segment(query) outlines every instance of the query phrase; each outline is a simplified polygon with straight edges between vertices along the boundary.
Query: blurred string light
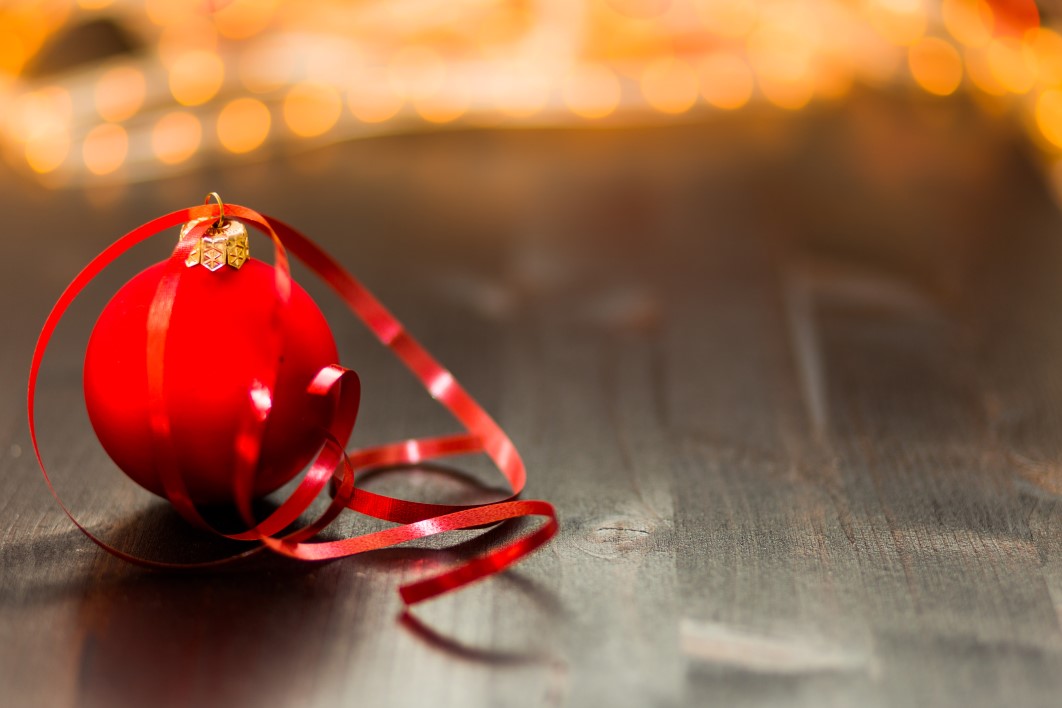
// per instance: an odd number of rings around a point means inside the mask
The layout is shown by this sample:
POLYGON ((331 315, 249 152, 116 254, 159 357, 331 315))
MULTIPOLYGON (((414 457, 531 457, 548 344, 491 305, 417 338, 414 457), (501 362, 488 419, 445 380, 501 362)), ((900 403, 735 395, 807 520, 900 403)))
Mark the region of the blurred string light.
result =
POLYGON ((763 104, 790 111, 844 97, 854 85, 913 89, 938 98, 964 91, 1014 112, 1053 161, 1062 155, 1062 37, 1033 0, 367 0, 355 4, 336 0, 4 0, 0 8, 0 146, 9 163, 59 180, 134 180, 163 176, 210 155, 252 155, 277 142, 320 144, 386 132, 409 131, 445 125, 535 126, 616 124, 709 115, 763 104), (77 27, 103 22, 119 28, 143 50, 93 60, 51 74, 38 70, 77 27))

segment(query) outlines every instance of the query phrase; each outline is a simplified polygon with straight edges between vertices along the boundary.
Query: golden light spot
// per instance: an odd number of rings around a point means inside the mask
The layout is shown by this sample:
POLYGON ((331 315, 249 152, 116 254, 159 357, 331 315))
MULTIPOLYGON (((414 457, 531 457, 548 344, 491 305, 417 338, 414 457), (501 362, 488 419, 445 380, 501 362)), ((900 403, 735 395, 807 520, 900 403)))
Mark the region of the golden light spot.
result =
POLYGON ((1013 37, 1002 37, 992 41, 988 46, 987 55, 988 66, 994 78, 1009 91, 1016 93, 1026 93, 1034 86, 1037 75, 1036 58, 1030 46, 1013 37))
POLYGON ((320 135, 331 129, 339 118, 342 108, 342 103, 339 93, 331 86, 307 82, 303 82, 292 87, 285 98, 283 108, 285 121, 292 132, 301 137, 312 137, 320 135))
POLYGON ((1056 147, 1062 148, 1062 90, 1056 89, 1050 89, 1042 93, 1037 102, 1035 114, 1037 126, 1045 138, 1056 147))
POLYGON ((928 37, 919 41, 910 48, 908 55, 908 62, 911 73, 917 83, 929 93, 940 96, 950 95, 959 87, 963 74, 962 61, 956 49, 945 40, 933 37, 928 37))
POLYGON ((671 5, 671 0, 607 0, 608 6, 614 11, 622 16, 637 19, 650 19, 658 17, 668 11, 671 5))
POLYGON ((906 58, 897 55, 894 48, 879 42, 858 41, 853 43, 850 48, 844 50, 840 60, 852 67, 856 75, 864 82, 872 86, 883 86, 893 83, 896 75, 900 69, 900 65, 906 58))
POLYGON ((296 63, 297 57, 294 50, 280 37, 258 40, 244 50, 240 56, 237 69, 241 81, 248 90, 257 93, 268 93, 281 88, 289 80, 296 63))
POLYGON ((213 53, 217 50, 218 42, 218 33, 212 22, 204 16, 198 15, 191 15, 176 22, 168 24, 163 27, 156 44, 156 50, 163 65, 171 68, 175 62, 190 51, 199 50, 213 53))
POLYGON ((153 127, 151 138, 152 148, 158 159, 165 164, 177 164, 186 160, 194 154, 200 145, 202 130, 200 122, 193 114, 183 111, 173 111, 162 116, 153 127))
POLYGON ((565 103, 571 111, 580 117, 593 120, 606 117, 615 111, 621 99, 621 87, 618 79, 610 69, 602 65, 586 64, 574 69, 565 76, 562 86, 562 94, 565 103))
POLYGON ((771 22, 763 24, 752 33, 748 40, 749 59, 762 84, 769 86, 768 90, 777 89, 775 93, 781 98, 781 103, 788 107, 796 102, 795 96, 801 95, 812 89, 811 73, 815 52, 817 29, 810 15, 792 10, 784 12, 775 9, 771 22))
POLYGON ((347 99, 349 108, 352 114, 359 120, 366 123, 377 123, 385 121, 396 115, 403 105, 403 99, 392 91, 380 73, 365 75, 362 81, 349 91, 347 99))
POLYGON ((687 111, 696 103, 698 92, 698 77, 696 71, 686 62, 677 58, 664 57, 649 63, 644 69, 641 79, 641 87, 643 95, 651 107, 660 112, 671 114, 679 114, 687 111))
POLYGON ((163 26, 172 24, 201 11, 200 3, 183 0, 145 0, 144 7, 145 13, 152 23, 163 26))
POLYGON ((763 24, 750 35, 748 42, 749 60, 755 71, 762 94, 774 105, 790 110, 797 110, 804 107, 812 98, 815 90, 814 69, 817 35, 814 17, 796 8, 785 9, 780 7, 774 10, 771 22, 763 24))
POLYGON ((841 99, 850 92, 853 82, 853 78, 849 67, 841 63, 826 63, 818 67, 814 77, 814 88, 816 95, 829 100, 841 99))
POLYGON ((782 77, 769 74, 760 74, 759 79, 759 86, 762 93, 771 103, 781 108, 789 110, 798 110, 806 106, 811 100, 814 90, 814 84, 806 77, 782 77))
POLYGON ((16 141, 24 142, 38 134, 53 131, 66 130, 71 122, 73 106, 70 94, 63 88, 52 86, 20 96, 5 116, 7 132, 16 141))
POLYGON ((253 150, 261 145, 267 137, 271 122, 271 114, 263 102, 253 98, 238 98, 228 103, 221 111, 217 120, 217 132, 219 140, 226 149, 234 153, 244 153, 253 150))
POLYGON ((272 19, 278 4, 278 0, 231 0, 215 11, 212 16, 218 30, 222 35, 231 39, 245 39, 259 33, 266 28, 272 19))
POLYGON ((12 30, 0 25, 0 73, 15 75, 21 71, 27 57, 27 52, 22 38, 12 30))
POLYGON ((317 42, 308 47, 299 47, 298 52, 307 80, 339 86, 357 79, 365 70, 365 58, 362 50, 354 43, 333 40, 329 42, 317 42))
POLYGON ((1062 36, 1050 28, 1041 27, 1030 33, 1031 40, 1030 45, 1035 57, 1039 81, 1045 84, 1054 85, 1062 84, 1062 36))
POLYGON ((505 78, 495 88, 495 100, 497 107, 502 113, 516 117, 529 117, 541 111, 545 106, 549 96, 550 84, 547 77, 529 67, 507 72, 505 78))
POLYGON ((194 50, 184 54, 175 60, 170 69, 169 84, 171 92, 178 103, 187 106, 193 106, 203 104, 215 96, 221 87, 224 76, 224 66, 219 56, 211 52, 200 50, 194 50))
POLYGON ((25 146, 25 157, 30 168, 37 173, 44 174, 56 170, 65 160, 69 151, 70 143, 69 135, 66 129, 58 126, 53 126, 36 133, 27 140, 25 146))
POLYGON ((1008 91, 994 76, 988 64, 986 53, 977 49, 967 49, 965 53, 965 59, 966 73, 972 84, 984 93, 993 96, 1004 96, 1008 91))
POLYGON ((741 57, 728 52, 718 52, 705 57, 700 66, 700 90, 706 101, 717 108, 731 110, 739 108, 748 102, 752 94, 754 82, 751 69, 741 57))
POLYGON ((43 108, 48 112, 49 116, 67 125, 71 122, 73 114, 73 100, 69 91, 59 86, 48 86, 36 92, 43 108))
POLYGON ((413 45, 399 50, 391 59, 389 73, 392 89, 400 96, 413 100, 428 97, 438 92, 446 81, 446 68, 443 61, 435 50, 425 46, 413 45))
POLYGON ((751 0, 696 0, 696 8, 706 28, 716 34, 729 37, 742 37, 748 34, 756 25, 758 12, 756 4, 751 0))
POLYGON ((77 0, 78 6, 86 10, 95 10, 102 9, 112 4, 115 0, 77 0))
POLYGON ((414 108, 423 119, 433 123, 442 124, 454 121, 466 112, 468 103, 466 93, 462 87, 451 79, 438 92, 424 98, 413 101, 414 108))
POLYGON ((144 76, 138 69, 128 66, 119 66, 106 71, 97 83, 95 91, 95 104, 99 115, 107 121, 120 122, 134 115, 141 107, 145 98, 146 86, 144 76))
POLYGON ((927 21, 925 9, 922 0, 873 0, 866 13, 871 23, 881 35, 895 44, 910 45, 917 41, 925 32, 927 21))
POLYGON ((943 0, 941 7, 941 16, 944 26, 953 37, 965 46, 977 48, 986 46, 992 37, 994 22, 991 6, 983 0, 943 0))
POLYGON ((534 9, 529 6, 495 4, 492 8, 479 9, 479 20, 476 25, 474 38, 480 50, 486 57, 492 57, 509 52, 514 45, 536 22, 534 9))
POLYGON ((128 135, 122 126, 111 123, 105 123, 95 127, 86 135, 82 147, 83 160, 88 170, 94 174, 102 176, 113 172, 119 168, 124 162, 128 152, 128 135))

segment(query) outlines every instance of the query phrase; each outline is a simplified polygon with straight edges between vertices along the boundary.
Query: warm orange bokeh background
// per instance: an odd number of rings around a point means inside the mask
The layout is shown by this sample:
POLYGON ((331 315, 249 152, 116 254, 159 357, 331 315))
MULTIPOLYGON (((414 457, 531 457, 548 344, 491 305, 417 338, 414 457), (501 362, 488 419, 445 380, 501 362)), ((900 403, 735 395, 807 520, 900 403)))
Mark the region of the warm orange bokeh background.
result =
POLYGON ((763 104, 787 110, 843 99, 857 83, 885 90, 919 90, 939 98, 966 92, 989 110, 1012 114, 1051 161, 1062 151, 1062 35, 1049 26, 1054 19, 1031 0, 372 0, 351 3, 338 0, 15 0, 0 7, 0 135, 7 163, 54 186, 96 180, 127 181, 164 176, 210 157, 227 160, 277 144, 318 143, 447 125, 495 127, 610 124, 708 118, 712 113, 763 104))

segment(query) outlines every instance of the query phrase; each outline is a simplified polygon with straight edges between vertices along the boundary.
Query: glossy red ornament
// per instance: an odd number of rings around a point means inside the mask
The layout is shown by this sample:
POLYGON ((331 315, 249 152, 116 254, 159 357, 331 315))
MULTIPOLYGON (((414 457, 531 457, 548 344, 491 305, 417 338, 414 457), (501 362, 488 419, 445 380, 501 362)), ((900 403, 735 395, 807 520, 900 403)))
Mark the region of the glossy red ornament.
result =
MULTIPOLYGON (((276 326, 275 268, 250 258, 239 269, 224 267, 214 272, 199 266, 183 271, 168 325, 164 363, 164 394, 171 427, 175 462, 193 503, 231 503, 234 499, 235 444, 240 422, 249 412, 251 391, 272 400, 253 488, 255 497, 265 495, 289 481, 310 462, 324 441, 324 433, 335 412, 335 399, 307 394, 307 387, 320 369, 339 361, 334 340, 325 318, 306 291, 293 282, 289 306, 281 309, 278 337, 282 351, 273 391, 264 391, 277 364, 277 353, 270 334, 276 326)), ((157 468, 148 412, 147 319, 153 298, 169 263, 161 262, 138 274, 118 291, 98 318, 87 348, 84 372, 84 391, 89 417, 99 440, 114 462, 132 479, 155 494, 164 495, 157 468)))
POLYGON ((223 205, 215 192, 211 196, 219 204, 182 209, 159 217, 128 232, 91 260, 65 288, 46 319, 33 352, 26 393, 30 442, 46 485, 68 518, 88 538, 111 555, 143 566, 169 569, 210 568, 232 563, 263 549, 307 562, 343 558, 457 530, 483 528, 506 520, 537 516, 545 520, 538 528, 441 573, 400 587, 404 603, 412 606, 503 571, 549 541, 559 529, 556 511, 547 501, 518 499, 526 483, 526 466, 509 436, 456 380, 358 280, 299 230, 241 205, 223 205), (87 285, 131 247, 182 223, 182 238, 169 261, 139 275, 112 300, 94 332, 86 360, 86 398, 93 424, 109 453, 141 484, 164 494, 178 514, 192 524, 226 538, 260 544, 225 558, 190 563, 159 560, 124 551, 90 530, 63 500, 47 469, 38 437, 37 388, 44 359, 57 327, 87 285), (462 427, 459 433, 401 440, 354 450, 346 449, 358 415, 361 386, 356 373, 335 363, 335 348, 326 324, 305 293, 290 280, 289 252, 316 274, 462 427), (415 502, 355 487, 359 470, 409 466, 469 453, 486 455, 509 485, 508 497, 472 505, 415 502), (256 519, 250 500, 287 478, 323 439, 328 443, 284 500, 264 519, 256 519), (358 535, 323 540, 319 536, 346 508, 397 525, 358 535), (235 532, 218 529, 198 511, 196 501, 234 501, 247 529, 235 532), (228 270, 248 266, 246 232, 239 224, 252 225, 272 240, 275 267, 253 265, 235 274, 228 270), (302 518, 325 492, 332 498, 308 522, 302 518), (246 483, 258 467, 260 473, 257 489, 246 483))

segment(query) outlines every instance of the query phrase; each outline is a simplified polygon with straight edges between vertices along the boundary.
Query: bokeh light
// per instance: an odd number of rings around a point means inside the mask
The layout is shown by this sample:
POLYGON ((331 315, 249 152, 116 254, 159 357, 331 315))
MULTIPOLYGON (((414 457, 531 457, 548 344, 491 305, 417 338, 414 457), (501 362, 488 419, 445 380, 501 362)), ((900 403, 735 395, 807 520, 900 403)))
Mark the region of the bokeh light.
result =
POLYGON ((89 172, 100 176, 109 174, 117 170, 125 161, 128 151, 128 136, 126 131, 122 126, 111 123, 105 123, 95 127, 85 136, 82 146, 82 154, 85 165, 89 172))
POLYGON ((211 3, 219 7, 211 14, 219 33, 230 39, 245 39, 253 36, 263 31, 272 19, 277 7, 277 0, 228 0, 222 3, 215 0, 211 3))
POLYGON ((190 15, 177 22, 165 26, 161 29, 156 46, 157 53, 163 65, 171 68, 176 61, 190 52, 195 50, 213 53, 217 52, 219 41, 216 27, 207 17, 200 15, 190 15))
POLYGON ((997 97, 1005 95, 1009 92, 995 77, 989 65, 986 53, 982 51, 971 49, 967 49, 965 53, 965 60, 966 74, 974 86, 986 95, 997 97))
POLYGON ((1039 28, 1031 32, 1030 46, 1034 56, 1039 80, 1042 84, 1053 86, 1062 84, 1062 35, 1049 28, 1039 28))
POLYGON ((290 89, 284 100, 283 113, 286 124, 293 133, 300 137, 315 137, 328 132, 336 123, 342 111, 342 100, 337 90, 328 85, 309 82, 305 82, 296 85, 290 89))
POLYGON ((145 0, 144 7, 145 13, 149 20, 157 25, 166 26, 178 23, 193 15, 198 13, 199 7, 196 7, 197 3, 189 2, 185 0, 145 0))
POLYGON ((288 0, 53 0, 19 4, 17 13, 0 10, 0 136, 36 172, 113 174, 128 161, 130 178, 165 174, 165 166, 188 162, 200 151, 228 156, 261 150, 267 144, 309 138, 339 141, 381 133, 420 130, 454 122, 495 129, 524 125, 578 125, 605 119, 625 123, 690 114, 703 119, 699 108, 754 111, 767 105, 797 111, 815 102, 846 99, 861 85, 888 92, 902 84, 939 97, 972 92, 982 109, 1015 116, 1043 148, 1050 143, 1053 91, 1062 90, 1062 39, 1054 15, 1040 16, 1032 0, 577 0, 567 3, 482 0, 351 4, 288 0), (106 56, 47 79, 36 79, 32 68, 63 30, 90 18, 115 24, 132 40, 133 51, 120 57, 106 56), (119 145, 119 130, 101 124, 121 125, 128 153, 117 167, 108 162, 100 145, 119 145))
POLYGON ((6 123, 6 132, 18 142, 25 142, 44 132, 68 131, 72 120, 73 102, 69 92, 61 87, 49 86, 36 91, 19 96, 5 113, 6 123))
POLYGON ((434 49, 419 44, 399 49, 390 60, 389 77, 393 91, 400 96, 413 101, 430 97, 441 90, 447 78, 447 69, 444 61, 434 49))
POLYGON ((688 111, 696 102, 699 90, 699 82, 696 70, 687 62, 679 58, 665 57, 650 63, 644 69, 641 79, 641 89, 647 103, 654 109, 663 113, 676 114, 688 111))
POLYGON ((246 97, 235 99, 224 106, 217 118, 217 135, 223 147, 232 153, 245 153, 254 150, 264 142, 269 132, 271 121, 269 109, 259 100, 246 97))
POLYGON ((744 37, 756 26, 758 14, 758 8, 755 0, 694 0, 694 4, 704 24, 722 36, 734 38, 744 37))
POLYGON ((576 115, 583 118, 593 120, 604 118, 615 111, 621 99, 621 85, 616 75, 605 66, 594 64, 589 64, 570 71, 564 78, 562 84, 563 99, 567 107, 576 115))
POLYGON ((934 37, 925 37, 910 47, 908 58, 910 71, 917 84, 928 92, 938 96, 946 96, 952 94, 960 85, 963 74, 962 61, 958 52, 953 45, 942 39, 934 37))
POLYGON ((744 106, 752 95, 754 80, 751 69, 741 57, 728 52, 716 52, 706 57, 700 64, 700 91, 707 102, 718 108, 732 110, 744 106))
POLYGON ((1036 59, 1031 47, 1019 40, 1011 37, 1001 37, 990 42, 987 51, 988 66, 994 78, 1007 90, 1018 94, 1028 92, 1035 84, 1037 72, 1036 59))
POLYGON ((763 74, 759 78, 759 87, 764 96, 774 105, 787 110, 798 110, 804 107, 811 101, 814 91, 814 84, 805 77, 799 76, 793 78, 763 74))
POLYGON ((821 37, 814 17, 797 6, 783 5, 773 8, 772 12, 761 17, 762 23, 748 38, 749 59, 756 72, 761 93, 772 103, 786 109, 797 110, 807 105, 815 91, 815 51, 821 37))
POLYGON ((27 162, 32 171, 43 174, 49 173, 60 167, 66 158, 70 148, 70 137, 68 131, 61 126, 52 125, 36 132, 26 140, 24 149, 27 162))
POLYGON ((213 98, 221 87, 224 76, 224 66, 219 56, 204 50, 192 50, 178 57, 170 68, 169 85, 172 95, 177 102, 185 106, 194 106, 202 104, 213 98))
POLYGON ((456 120, 466 113, 468 106, 467 96, 465 87, 455 79, 451 77, 436 91, 428 95, 412 101, 414 107, 418 114, 427 122, 438 124, 450 123, 456 120))
POLYGON ((991 6, 984 0, 942 0, 941 7, 941 19, 946 29, 956 40, 967 47, 978 48, 986 46, 992 38, 993 16, 991 6))
POLYGON ((290 42, 275 39, 256 42, 242 49, 238 62, 238 75, 245 88, 254 93, 267 93, 279 90, 290 80, 298 59, 295 47, 290 42))
POLYGON ((607 5, 614 11, 624 16, 637 19, 650 19, 658 17, 666 12, 671 7, 673 0, 606 0, 607 5))
POLYGON ((194 155, 201 143, 202 129, 199 119, 188 111, 173 111, 163 115, 155 124, 152 130, 151 139, 153 153, 163 164, 172 165, 186 161, 194 155))
POLYGON ((877 31, 888 40, 899 45, 910 45, 922 37, 926 29, 927 23, 926 11, 922 0, 869 0, 867 11, 869 19, 877 31))
POLYGON ((1062 90, 1056 89, 1049 89, 1040 96, 1036 104, 1035 116, 1037 125, 1043 136, 1055 147, 1062 148, 1062 90))
POLYGON ((96 85, 95 94, 95 104, 99 115, 107 121, 120 122, 133 116, 142 106, 146 92, 146 83, 142 72, 132 66, 122 65, 110 69, 102 75, 96 85))
POLYGON ((548 78, 539 73, 531 66, 517 66, 501 81, 497 82, 493 98, 499 111, 508 116, 523 118, 532 116, 540 112, 546 105, 551 87, 548 78))
POLYGON ((392 90, 382 72, 363 75, 363 80, 359 82, 349 91, 347 100, 349 108, 354 117, 365 123, 381 123, 394 117, 402 107, 404 100, 392 90))

